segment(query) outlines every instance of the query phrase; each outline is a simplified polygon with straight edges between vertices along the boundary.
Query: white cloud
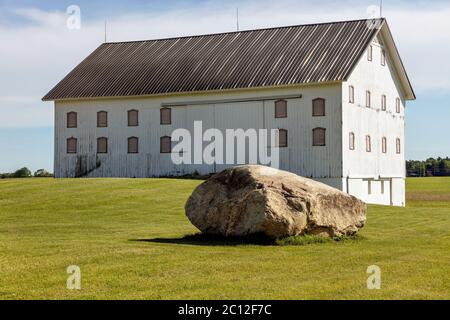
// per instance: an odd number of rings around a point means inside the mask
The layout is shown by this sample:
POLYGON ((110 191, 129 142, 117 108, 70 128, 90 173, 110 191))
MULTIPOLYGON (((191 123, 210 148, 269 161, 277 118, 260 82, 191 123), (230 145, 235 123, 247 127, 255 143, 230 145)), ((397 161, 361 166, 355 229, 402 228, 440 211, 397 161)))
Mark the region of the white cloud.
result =
POLYGON ((6 128, 27 127, 31 128, 52 126, 53 122, 53 108, 52 103, 46 102, 47 103, 40 102, 40 97, 0 97, 0 128, 6 128))
POLYGON ((44 11, 34 8, 18 8, 13 10, 14 13, 19 16, 36 23, 39 25, 54 27, 60 26, 65 23, 66 19, 66 15, 64 13, 56 11, 54 12, 48 12, 44 11))
MULTIPOLYGON (((66 25, 67 15, 63 12, 48 12, 32 8, 21 8, 13 11, 21 17, 27 19, 32 23, 21 26, 0 26, 0 37, 2 41, 0 58, 0 127, 7 126, 13 127, 52 126, 53 120, 50 104, 41 103, 40 98, 103 41, 104 27, 103 21, 82 21, 82 30, 67 30, 66 25)), ((402 56, 416 91, 431 90, 450 90, 450 64, 445 62, 450 55, 450 4, 445 4, 423 6, 419 8, 403 2, 392 6, 385 12, 402 56)), ((235 11, 237 4, 212 2, 201 7, 176 9, 158 13, 122 14, 108 20, 108 41, 134 40, 231 31, 236 29, 235 11)), ((367 6, 363 4, 349 5, 344 2, 333 2, 329 4, 287 0, 283 1, 248 1, 239 3, 241 28, 245 29, 350 19, 367 18, 367 6)))
POLYGON ((5 103, 3 104, 12 103, 32 103, 39 99, 39 97, 35 97, 19 96, 0 96, 0 103, 5 103))
POLYGON ((406 11, 398 9, 388 15, 388 21, 400 52, 414 86, 418 91, 437 90, 444 90, 450 92, 450 63, 447 62, 450 55, 450 3, 446 7, 428 8, 419 8, 406 11))

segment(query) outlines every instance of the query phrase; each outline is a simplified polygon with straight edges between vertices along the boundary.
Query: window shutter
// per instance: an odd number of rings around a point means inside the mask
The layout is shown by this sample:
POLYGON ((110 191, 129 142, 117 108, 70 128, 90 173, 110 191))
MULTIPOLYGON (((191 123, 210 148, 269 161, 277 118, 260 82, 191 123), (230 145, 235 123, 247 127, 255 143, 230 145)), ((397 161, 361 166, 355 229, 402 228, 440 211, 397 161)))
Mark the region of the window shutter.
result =
POLYGON ((382 151, 383 153, 387 153, 387 139, 388 138, 384 137, 382 139, 382 151))
POLYGON ((275 118, 287 118, 287 101, 283 100, 279 100, 275 102, 275 118))
POLYGON ((349 103, 352 103, 353 105, 354 101, 354 88, 355 87, 351 86, 349 88, 349 103))
POLYGON ((162 108, 160 111, 160 124, 163 125, 167 125, 171 124, 171 109, 169 108, 162 108))
POLYGON ((382 111, 386 111, 386 95, 382 95, 382 102, 381 100, 382 107, 382 111))
POLYGON ((355 135, 352 131, 349 135, 349 149, 351 150, 355 150, 355 135))
POLYGON ((160 138, 160 152, 163 153, 170 153, 172 152, 171 143, 171 137, 167 136, 160 138))
POLYGON ((279 129, 279 147, 281 148, 288 147, 288 131, 285 129, 279 129))
POLYGON ((316 128, 314 129, 313 130, 313 146, 325 146, 326 144, 326 129, 322 128, 316 128))
POLYGON ((108 141, 106 137, 102 137, 97 139, 97 153, 107 153, 108 151, 108 141))
POLYGON ((325 116, 325 99, 319 98, 313 100, 313 116, 325 116))
POLYGON ((128 153, 132 154, 137 153, 138 153, 139 139, 136 137, 132 137, 128 138, 128 153))
POLYGON ((366 137, 366 152, 371 152, 371 138, 368 134, 366 137))
POLYGON ((129 110, 128 113, 128 126, 138 126, 139 124, 138 114, 139 114, 137 110, 129 110))
POLYGON ((67 139, 67 153, 69 154, 73 154, 77 153, 77 139, 75 138, 71 138, 67 139))
POLYGON ((67 113, 67 128, 77 128, 77 113, 75 112, 71 112, 67 113))
POLYGON ((97 113, 97 127, 107 127, 108 123, 107 122, 107 112, 103 111, 101 111, 97 113))

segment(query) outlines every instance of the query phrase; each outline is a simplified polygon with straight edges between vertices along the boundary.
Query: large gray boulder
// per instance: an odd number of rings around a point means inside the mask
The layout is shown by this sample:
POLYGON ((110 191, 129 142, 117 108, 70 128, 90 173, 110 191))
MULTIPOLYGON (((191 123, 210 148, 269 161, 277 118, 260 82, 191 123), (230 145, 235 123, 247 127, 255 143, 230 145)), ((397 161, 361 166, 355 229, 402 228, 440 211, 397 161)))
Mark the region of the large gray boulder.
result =
POLYGON ((193 224, 204 233, 228 236, 244 236, 254 234, 263 234, 274 238, 302 235, 319 235, 329 237, 354 235, 358 230, 364 226, 366 219, 366 204, 356 198, 324 184, 286 172, 262 166, 241 166, 226 170, 213 176, 197 187, 188 200, 185 206, 186 215, 193 224))

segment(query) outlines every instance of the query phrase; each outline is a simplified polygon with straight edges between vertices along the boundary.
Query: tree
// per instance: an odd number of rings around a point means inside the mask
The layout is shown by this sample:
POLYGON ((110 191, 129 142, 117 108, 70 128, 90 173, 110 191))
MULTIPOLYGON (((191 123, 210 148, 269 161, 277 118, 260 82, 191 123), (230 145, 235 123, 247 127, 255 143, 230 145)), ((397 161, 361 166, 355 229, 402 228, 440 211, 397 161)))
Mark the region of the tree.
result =
POLYGON ((412 177, 421 177, 426 176, 426 173, 425 162, 419 161, 408 161, 407 160, 406 165, 407 176, 412 177))
POLYGON ((52 177, 52 174, 48 172, 44 169, 40 169, 38 170, 34 173, 34 177, 52 177))
POLYGON ((425 161, 415 161, 411 160, 406 162, 406 168, 407 176, 412 177, 416 177, 420 176, 423 177, 430 176, 428 177, 435 176, 450 176, 450 161, 449 157, 444 158, 438 157, 437 159, 429 158, 425 161))
POLYGON ((14 171, 13 177, 16 178, 25 178, 30 177, 32 176, 32 172, 27 168, 25 167, 20 169, 15 172, 14 171))
POLYGON ((445 159, 441 159, 441 161, 439 163, 439 171, 441 176, 449 176, 450 174, 450 161, 445 159))

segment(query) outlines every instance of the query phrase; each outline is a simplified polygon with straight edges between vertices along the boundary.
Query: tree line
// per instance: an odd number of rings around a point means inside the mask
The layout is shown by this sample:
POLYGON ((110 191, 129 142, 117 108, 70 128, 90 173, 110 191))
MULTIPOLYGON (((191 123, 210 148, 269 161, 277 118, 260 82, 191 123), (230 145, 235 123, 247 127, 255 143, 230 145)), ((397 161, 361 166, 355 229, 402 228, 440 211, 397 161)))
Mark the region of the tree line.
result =
POLYGON ((450 176, 450 157, 444 158, 440 158, 440 157, 436 159, 430 158, 424 161, 420 161, 412 160, 406 162, 406 171, 408 177, 431 177, 436 176, 434 177, 450 176))
POLYGON ((20 178, 41 177, 53 177, 53 174, 52 174, 48 172, 44 169, 40 169, 34 172, 34 175, 31 171, 31 170, 26 167, 19 169, 14 172, 10 173, 0 173, 0 179, 13 178, 20 178))

